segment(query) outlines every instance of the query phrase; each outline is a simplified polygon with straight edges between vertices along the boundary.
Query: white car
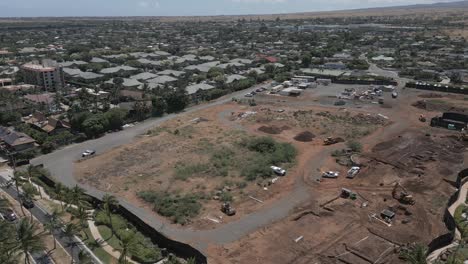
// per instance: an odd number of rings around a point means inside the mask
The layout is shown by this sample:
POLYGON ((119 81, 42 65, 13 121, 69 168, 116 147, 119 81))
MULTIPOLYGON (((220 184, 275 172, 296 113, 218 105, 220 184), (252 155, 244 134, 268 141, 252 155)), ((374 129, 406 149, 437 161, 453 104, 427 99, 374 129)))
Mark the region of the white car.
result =
POLYGON ((360 171, 360 167, 354 166, 356 167, 351 167, 351 168, 347 173, 347 178, 351 178, 351 179, 355 177, 359 172, 360 171))
POLYGON ((285 176, 286 174, 286 170, 283 169, 279 167, 273 166, 271 166, 271 168, 275 174, 279 175, 280 176, 285 176))
POLYGON ((94 150, 86 150, 82 153, 82 157, 88 157, 93 155, 97 152, 94 150))
POLYGON ((244 95, 246 96, 244 97, 252 97, 254 96, 250 93, 248 93, 244 95))
POLYGON ((324 172, 322 175, 323 178, 338 178, 339 174, 339 172, 333 171, 326 171, 328 172, 324 172))

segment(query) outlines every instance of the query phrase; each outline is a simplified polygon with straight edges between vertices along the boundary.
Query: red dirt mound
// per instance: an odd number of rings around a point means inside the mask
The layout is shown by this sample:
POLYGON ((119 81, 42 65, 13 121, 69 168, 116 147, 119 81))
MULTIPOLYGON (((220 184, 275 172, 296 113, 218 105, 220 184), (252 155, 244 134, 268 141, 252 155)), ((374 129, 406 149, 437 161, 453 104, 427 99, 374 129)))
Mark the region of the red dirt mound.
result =
POLYGON ((315 137, 316 136, 312 133, 308 131, 305 131, 298 134, 294 137, 294 140, 301 142, 308 142, 312 141, 315 137))
POLYGON ((261 126, 258 130, 264 133, 271 134, 280 134, 282 131, 290 129, 288 126, 284 126, 280 127, 276 126, 261 126))

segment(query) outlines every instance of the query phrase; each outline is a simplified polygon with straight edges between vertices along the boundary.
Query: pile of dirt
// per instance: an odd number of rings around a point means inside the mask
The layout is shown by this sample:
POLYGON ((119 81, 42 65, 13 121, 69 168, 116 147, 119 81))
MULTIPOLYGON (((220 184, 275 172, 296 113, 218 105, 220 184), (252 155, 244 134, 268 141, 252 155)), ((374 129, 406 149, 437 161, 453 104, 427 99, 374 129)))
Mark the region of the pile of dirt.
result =
POLYGON ((434 101, 428 100, 419 100, 411 105, 417 108, 429 111, 446 112, 452 112, 463 113, 468 112, 468 109, 461 107, 459 107, 449 103, 441 102, 438 100, 432 100, 434 101))
POLYGON ((294 140, 301 142, 308 142, 312 141, 315 137, 316 136, 312 133, 308 131, 305 131, 298 134, 294 137, 294 140))
POLYGON ((418 97, 423 98, 442 98, 443 96, 443 95, 436 93, 426 93, 428 94, 423 94, 418 96, 418 97))
POLYGON ((271 134, 279 134, 283 131, 290 129, 290 127, 286 126, 279 127, 274 125, 272 126, 261 126, 258 130, 264 133, 271 134))
POLYGON ((352 122, 356 124, 368 124, 379 125, 383 125, 386 123, 386 119, 382 117, 368 114, 364 114, 360 113, 352 117, 351 118, 352 122))

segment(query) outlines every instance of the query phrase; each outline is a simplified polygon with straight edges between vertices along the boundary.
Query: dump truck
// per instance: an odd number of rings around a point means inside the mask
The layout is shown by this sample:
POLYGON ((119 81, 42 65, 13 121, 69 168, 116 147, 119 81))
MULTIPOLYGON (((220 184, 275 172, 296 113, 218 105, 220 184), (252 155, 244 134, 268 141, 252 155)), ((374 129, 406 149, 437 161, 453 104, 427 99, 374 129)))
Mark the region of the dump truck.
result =
POLYGON ((232 216, 236 214, 236 210, 233 208, 232 208, 230 203, 226 202, 221 205, 221 211, 225 214, 229 216, 232 216))
POLYGON ((400 203, 405 204, 414 205, 415 203, 415 201, 412 195, 410 195, 404 187, 398 182, 397 182, 394 187, 392 191, 392 195, 394 199, 398 200, 400 203), (400 193, 399 191, 398 193, 398 189, 401 189, 400 193))
POLYGON ((336 144, 342 142, 344 142, 344 139, 337 137, 338 138, 328 137, 324 140, 324 145, 331 145, 336 144))
POLYGON ((424 122, 426 122, 426 117, 425 116, 421 114, 419 117, 419 121, 424 122))

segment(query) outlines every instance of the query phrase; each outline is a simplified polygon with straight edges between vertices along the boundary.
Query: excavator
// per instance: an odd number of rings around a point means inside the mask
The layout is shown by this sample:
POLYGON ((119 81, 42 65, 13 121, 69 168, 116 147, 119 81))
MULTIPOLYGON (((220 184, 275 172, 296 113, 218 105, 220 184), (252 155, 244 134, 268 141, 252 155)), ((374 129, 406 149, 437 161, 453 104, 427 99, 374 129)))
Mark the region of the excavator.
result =
POLYGON ((468 131, 467 127, 466 127, 462 129, 460 133, 460 140, 463 141, 468 141, 468 131))
POLYGON ((225 214, 229 216, 232 216, 236 214, 236 210, 233 208, 232 208, 230 203, 226 202, 221 205, 221 211, 225 214))
POLYGON ((336 143, 344 142, 344 139, 337 137, 335 138, 331 137, 327 137, 324 141, 324 145, 328 146, 329 145, 338 144, 336 143))
POLYGON ((425 115, 421 114, 419 117, 419 121, 424 122, 426 122, 426 118, 425 115))
POLYGON ((392 191, 392 195, 394 199, 398 200, 400 203, 405 204, 414 205, 415 203, 415 201, 412 195, 410 195, 404 187, 398 182, 397 182, 394 187, 392 191), (402 189, 401 190, 398 194, 398 189, 402 189))

